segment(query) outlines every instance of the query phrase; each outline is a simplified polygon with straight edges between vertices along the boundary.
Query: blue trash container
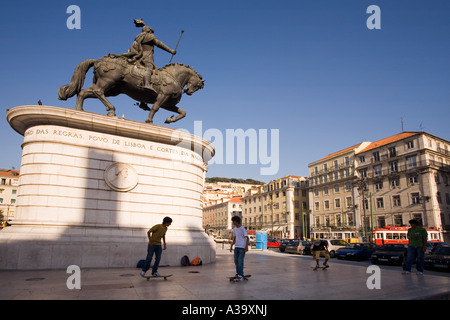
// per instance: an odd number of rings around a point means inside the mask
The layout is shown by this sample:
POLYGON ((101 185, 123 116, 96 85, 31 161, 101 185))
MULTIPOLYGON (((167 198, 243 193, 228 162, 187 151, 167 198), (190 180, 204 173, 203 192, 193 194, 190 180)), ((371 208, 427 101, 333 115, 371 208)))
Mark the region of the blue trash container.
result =
POLYGON ((267 249, 267 232, 261 231, 256 231, 256 249, 267 249))

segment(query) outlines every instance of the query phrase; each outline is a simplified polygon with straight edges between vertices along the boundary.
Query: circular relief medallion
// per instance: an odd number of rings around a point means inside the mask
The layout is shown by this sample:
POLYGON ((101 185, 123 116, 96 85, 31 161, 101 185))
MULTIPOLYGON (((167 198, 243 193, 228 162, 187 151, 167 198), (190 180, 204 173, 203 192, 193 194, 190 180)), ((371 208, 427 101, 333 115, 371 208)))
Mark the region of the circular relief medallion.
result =
POLYGON ((135 169, 131 165, 124 163, 114 163, 105 169, 104 175, 104 179, 108 186, 117 191, 126 192, 131 190, 137 186, 138 182, 138 175, 135 169))

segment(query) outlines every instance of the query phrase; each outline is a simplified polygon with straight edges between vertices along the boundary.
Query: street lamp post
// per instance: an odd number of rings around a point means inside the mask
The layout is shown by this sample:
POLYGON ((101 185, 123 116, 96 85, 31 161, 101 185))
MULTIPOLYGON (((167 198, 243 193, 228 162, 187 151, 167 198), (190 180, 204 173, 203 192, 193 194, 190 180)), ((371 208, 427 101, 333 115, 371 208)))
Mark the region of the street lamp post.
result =
POLYGON ((363 199, 362 198, 363 216, 363 226, 364 238, 368 237, 367 236, 367 228, 366 209, 366 200, 365 193, 367 186, 366 179, 367 178, 363 177, 361 179, 357 181, 357 188, 360 195, 362 195, 363 199))
POLYGON ((271 212, 271 237, 273 237, 274 230, 274 226, 273 211, 273 206, 274 202, 272 198, 272 194, 269 194, 269 198, 268 205, 270 206, 271 212))

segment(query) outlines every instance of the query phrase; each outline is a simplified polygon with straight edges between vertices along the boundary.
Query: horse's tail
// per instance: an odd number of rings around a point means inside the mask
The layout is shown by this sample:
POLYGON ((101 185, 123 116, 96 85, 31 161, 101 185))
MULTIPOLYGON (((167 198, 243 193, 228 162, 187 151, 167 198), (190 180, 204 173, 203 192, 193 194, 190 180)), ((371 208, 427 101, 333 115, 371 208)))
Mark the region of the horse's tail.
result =
POLYGON ((58 91, 59 100, 66 100, 72 97, 80 92, 83 86, 85 78, 87 71, 95 64, 93 63, 97 60, 91 59, 82 62, 77 66, 75 70, 70 83, 66 85, 60 87, 58 91))

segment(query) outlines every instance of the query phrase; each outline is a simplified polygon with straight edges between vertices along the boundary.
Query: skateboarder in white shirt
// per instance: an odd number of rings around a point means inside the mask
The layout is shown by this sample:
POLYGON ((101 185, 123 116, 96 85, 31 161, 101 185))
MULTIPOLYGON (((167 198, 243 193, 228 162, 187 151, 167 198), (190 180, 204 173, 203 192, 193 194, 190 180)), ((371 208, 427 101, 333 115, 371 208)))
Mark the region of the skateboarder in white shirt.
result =
POLYGON ((249 237, 247 231, 241 224, 241 217, 237 216, 232 217, 232 222, 234 227, 233 232, 233 241, 230 248, 231 253, 235 245, 234 254, 234 260, 236 267, 236 280, 239 281, 244 278, 244 262, 245 254, 248 250, 249 237))

